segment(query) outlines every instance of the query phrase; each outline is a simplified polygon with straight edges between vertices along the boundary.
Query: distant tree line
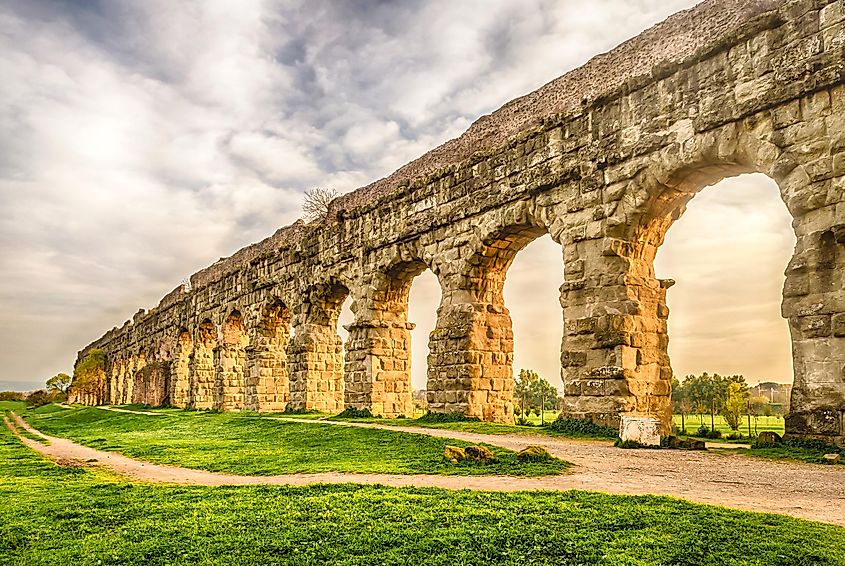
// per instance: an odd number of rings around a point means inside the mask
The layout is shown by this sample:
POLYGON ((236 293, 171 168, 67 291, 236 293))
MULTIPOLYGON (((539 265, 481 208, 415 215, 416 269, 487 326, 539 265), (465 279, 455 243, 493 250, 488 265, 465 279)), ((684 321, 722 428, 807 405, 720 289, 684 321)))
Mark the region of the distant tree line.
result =
POLYGON ((25 401, 28 406, 35 407, 41 406, 53 402, 63 402, 67 400, 67 392, 72 380, 68 374, 59 373, 45 381, 46 388, 39 389, 28 393, 24 392, 4 391, 0 393, 0 401, 25 401))

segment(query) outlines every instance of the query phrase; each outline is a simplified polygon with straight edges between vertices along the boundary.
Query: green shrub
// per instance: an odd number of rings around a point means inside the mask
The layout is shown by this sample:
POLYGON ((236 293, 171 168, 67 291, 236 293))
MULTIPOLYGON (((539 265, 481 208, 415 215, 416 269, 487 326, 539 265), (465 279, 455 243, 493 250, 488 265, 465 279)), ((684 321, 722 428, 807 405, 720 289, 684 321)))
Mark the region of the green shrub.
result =
POLYGON ((822 440, 814 439, 789 438, 782 440, 784 444, 790 447, 829 453, 841 453, 845 454, 845 448, 826 442, 822 440))
POLYGON ((710 433, 710 429, 704 425, 701 425, 697 430, 695 434, 695 436, 702 437, 708 437, 709 433, 710 433))
POLYGON ((336 418, 360 419, 365 418, 373 418, 373 414, 371 412, 368 408, 360 409, 353 407, 346 407, 343 411, 336 416, 336 418))
POLYGON ((645 445, 637 441, 633 440, 623 440, 618 437, 614 443, 614 446, 619 448, 626 449, 654 449, 661 448, 661 446, 657 446, 645 445))
POLYGON ((705 436, 709 439, 718 439, 722 437, 722 435, 721 431, 717 430, 710 430, 705 436))
POLYGON ((28 407, 37 408, 48 404, 54 401, 54 395, 51 393, 43 389, 39 389, 29 394, 26 399, 26 403, 28 407))
POLYGON ((469 417, 460 412, 440 413, 429 411, 415 421, 421 423, 438 423, 461 422, 480 422, 480 419, 476 417, 469 417))
POLYGON ((587 419, 576 419, 559 417, 547 425, 546 428, 551 431, 574 436, 582 436, 613 439, 618 437, 618 432, 616 429, 599 425, 587 419))
POLYGON ((294 415, 311 414, 316 413, 319 411, 300 408, 293 409, 288 407, 280 414, 287 415, 294 415))
POLYGON ((4 391, 0 393, 0 401, 21 401, 26 399, 26 395, 22 392, 4 391))

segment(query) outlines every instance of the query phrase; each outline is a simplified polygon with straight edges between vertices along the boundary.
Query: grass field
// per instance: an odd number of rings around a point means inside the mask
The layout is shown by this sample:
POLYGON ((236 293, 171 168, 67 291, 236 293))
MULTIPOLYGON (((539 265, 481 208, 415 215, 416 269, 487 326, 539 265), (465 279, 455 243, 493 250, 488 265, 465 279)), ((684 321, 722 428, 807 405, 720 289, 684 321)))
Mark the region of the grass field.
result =
POLYGON ((583 492, 497 493, 350 486, 276 487, 184 487, 129 483, 100 472, 55 466, 24 447, 3 427, 0 438, 0 565, 47 565, 282 564, 305 565, 332 564, 423 564, 440 565, 541 564, 720 565, 724 564, 821 565, 842 564, 845 553, 845 529, 773 515, 749 513, 689 503, 665 497, 625 497, 583 492))
POLYGON ((68 438, 90 447, 118 452, 140 460, 219 472, 252 475, 325 472, 476 475, 506 474, 520 476, 533 476, 561 473, 568 463, 555 459, 545 462, 520 462, 512 451, 490 446, 497 460, 489 465, 464 462, 454 465, 443 459, 445 445, 468 446, 469 443, 395 431, 354 428, 314 423, 293 423, 247 413, 164 412, 163 416, 136 415, 83 407, 68 409, 50 405, 29 411, 22 411, 22 405, 5 402, 0 408, 15 408, 36 428, 47 434, 68 438))
MULTIPOLYGON (((772 431, 782 435, 784 434, 784 418, 779 416, 760 416, 751 418, 751 432, 753 437, 764 431, 772 431), (756 435, 755 433, 755 420, 756 421, 756 435)), ((694 434, 702 424, 709 429, 711 425, 710 414, 701 416, 697 415, 685 415, 685 425, 688 433, 694 434)), ((714 419, 715 429, 721 431, 724 437, 732 432, 725 419, 721 415, 716 415, 714 419)), ((748 423, 747 418, 743 415, 739 432, 744 436, 748 436, 748 423)), ((673 415, 675 425, 680 429, 681 425, 681 415, 673 415)))

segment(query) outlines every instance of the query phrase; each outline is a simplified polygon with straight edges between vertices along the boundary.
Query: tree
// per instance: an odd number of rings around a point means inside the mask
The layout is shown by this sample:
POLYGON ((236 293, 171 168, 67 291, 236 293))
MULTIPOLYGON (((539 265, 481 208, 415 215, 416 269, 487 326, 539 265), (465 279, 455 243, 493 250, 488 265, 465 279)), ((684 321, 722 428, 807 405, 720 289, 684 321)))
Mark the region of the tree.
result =
POLYGON ((520 404, 522 408, 522 412, 525 413, 525 407, 536 408, 544 410, 554 410, 559 393, 557 389, 551 385, 548 381, 541 377, 535 372, 531 370, 521 369, 515 381, 514 394, 516 399, 520 404))
POLYGON ((69 390, 75 393, 93 395, 97 393, 101 386, 104 378, 105 362, 105 352, 97 348, 93 348, 87 352, 85 356, 74 369, 73 379, 69 390))
POLYGON ((747 409, 749 396, 747 386, 745 386, 744 381, 726 381, 726 389, 725 400, 722 409, 722 414, 732 431, 738 431, 741 418, 747 409))
POLYGON ((48 391, 58 392, 63 394, 66 393, 71 383, 71 378, 68 374, 60 373, 46 380, 46 384, 48 391))
POLYGON ((693 384, 686 378, 682 383, 673 375, 671 384, 672 388, 671 398, 673 407, 673 413, 681 415, 681 430, 684 434, 686 430, 685 423, 685 415, 690 413, 696 410, 696 404, 693 400, 691 389, 693 384))
POLYGON ((330 203, 340 194, 332 188, 316 187, 306 191, 303 204, 303 210, 309 222, 317 221, 328 213, 330 203))
POLYGON ((692 375, 685 376, 684 383, 685 392, 689 402, 692 406, 691 410, 697 412, 699 416, 700 425, 703 425, 703 413, 707 411, 709 406, 707 398, 707 383, 710 378, 706 372, 700 376, 692 375))

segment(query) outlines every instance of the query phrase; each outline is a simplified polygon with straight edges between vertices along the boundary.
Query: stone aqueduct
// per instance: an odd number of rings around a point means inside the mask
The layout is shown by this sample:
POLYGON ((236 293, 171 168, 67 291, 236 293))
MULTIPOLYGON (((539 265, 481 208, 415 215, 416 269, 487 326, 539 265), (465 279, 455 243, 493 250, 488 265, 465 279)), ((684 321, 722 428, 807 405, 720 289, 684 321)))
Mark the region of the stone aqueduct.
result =
POLYGON ((501 292, 508 267, 520 249, 546 232, 560 245, 565 281, 560 293, 564 324, 560 366, 565 387, 565 414, 610 425, 656 423, 664 435, 670 427, 670 370, 665 295, 673 281, 656 279, 652 261, 668 229, 699 190, 725 177, 760 171, 775 180, 791 216, 798 243, 786 271, 782 310, 791 331, 795 376, 787 433, 845 442, 845 5, 842 1, 710 0, 671 18, 570 73, 478 120, 467 132, 376 183, 334 200, 326 217, 312 224, 297 222, 191 276, 190 286, 173 289, 156 307, 115 328, 80 352, 97 347, 106 353, 105 373, 97 386, 73 391, 78 402, 140 402, 199 408, 273 410, 367 408, 386 417, 412 414, 407 303, 412 279, 428 268, 436 275, 443 291, 435 329, 431 334, 427 390, 429 409, 511 422, 513 329, 501 292), (345 349, 336 331, 340 305, 351 294, 354 318, 345 349))

